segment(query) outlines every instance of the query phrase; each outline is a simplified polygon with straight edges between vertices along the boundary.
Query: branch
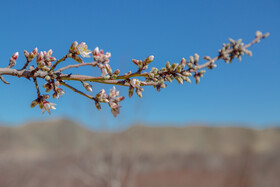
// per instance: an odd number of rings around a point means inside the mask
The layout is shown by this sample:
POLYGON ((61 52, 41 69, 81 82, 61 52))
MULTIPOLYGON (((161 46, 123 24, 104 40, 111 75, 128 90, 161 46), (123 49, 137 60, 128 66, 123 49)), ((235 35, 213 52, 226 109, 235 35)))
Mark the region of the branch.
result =
POLYGON ((95 101, 95 105, 98 110, 102 109, 100 103, 107 103, 111 109, 112 114, 116 117, 119 113, 120 108, 119 103, 124 99, 114 86, 107 95, 104 88, 94 96, 85 93, 69 85, 64 81, 79 81, 86 91, 92 92, 92 86, 87 82, 124 86, 128 87, 128 94, 130 98, 135 93, 142 98, 143 86, 152 86, 159 91, 167 86, 166 81, 171 82, 175 79, 180 84, 186 82, 191 83, 192 76, 198 84, 205 73, 205 68, 212 69, 217 67, 216 62, 220 60, 230 63, 236 58, 241 61, 241 57, 245 54, 252 56, 252 52, 247 49, 256 43, 259 43, 261 39, 268 37, 269 33, 263 34, 257 30, 255 39, 245 45, 241 39, 237 40, 229 39, 229 44, 223 44, 216 57, 212 58, 208 56, 202 58, 207 61, 199 64, 199 55, 195 54, 187 60, 184 58, 178 63, 171 64, 168 62, 160 69, 152 67, 150 71, 144 71, 148 70, 150 63, 154 60, 154 56, 149 56, 143 60, 139 60, 133 59, 132 62, 137 66, 137 70, 133 73, 130 71, 124 74, 120 75, 120 70, 113 71, 109 64, 111 55, 109 52, 104 53, 102 49, 96 48, 92 51, 88 50, 87 45, 83 42, 79 44, 73 41, 68 53, 58 60, 52 56, 52 50, 47 51, 40 51, 36 48, 31 52, 23 51, 27 61, 20 70, 11 68, 16 65, 16 61, 18 57, 18 52, 14 53, 9 62, 8 68, 0 68, 0 80, 6 84, 10 84, 4 80, 3 75, 15 76, 29 79, 32 78, 35 84, 37 92, 37 98, 32 102, 31 107, 35 107, 38 103, 41 109, 50 113, 50 109, 55 109, 55 104, 47 101, 49 94, 41 95, 37 79, 45 79, 46 82, 43 86, 46 92, 53 91, 53 97, 57 99, 65 93, 59 86, 64 86, 81 95, 95 101), (96 76, 75 74, 66 74, 62 72, 74 68, 79 68, 83 66, 88 66, 88 68, 96 68, 100 69, 101 75, 96 76), (69 65, 65 65, 65 59, 70 58, 78 63, 69 65), (94 62, 84 63, 83 58, 88 58, 92 54, 94 62), (28 65, 36 58, 36 67, 28 65), (54 69, 60 64, 64 64, 64 66, 56 70, 54 69))

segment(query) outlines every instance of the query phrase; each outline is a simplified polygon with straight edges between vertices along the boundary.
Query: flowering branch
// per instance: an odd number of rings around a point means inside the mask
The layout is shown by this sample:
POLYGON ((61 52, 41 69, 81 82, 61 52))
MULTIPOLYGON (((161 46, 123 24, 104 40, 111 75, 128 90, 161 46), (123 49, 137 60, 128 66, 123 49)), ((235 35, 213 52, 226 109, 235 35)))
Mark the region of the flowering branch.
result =
POLYGON ((20 70, 14 69, 19 53, 17 52, 13 54, 6 68, 0 68, 0 80, 6 84, 10 84, 4 79, 3 75, 7 75, 27 78, 28 79, 32 78, 36 88, 37 94, 37 98, 31 103, 31 107, 39 105, 43 112, 47 111, 50 115, 50 109, 56 109, 55 104, 47 101, 49 95, 45 94, 41 94, 37 79, 43 79, 47 82, 43 86, 46 92, 52 91, 53 98, 59 98, 66 93, 60 86, 66 87, 73 91, 94 101, 97 109, 101 110, 101 103, 108 103, 112 113, 116 117, 120 111, 119 103, 125 98, 119 95, 119 93, 114 86, 107 95, 104 88, 94 96, 85 93, 69 85, 66 81, 79 81, 86 91, 93 92, 92 86, 87 82, 95 82, 97 83, 124 86, 128 86, 128 94, 130 98, 135 93, 142 98, 143 86, 152 86, 159 91, 167 86, 166 81, 171 83, 174 79, 180 84, 186 82, 191 83, 192 76, 198 84, 205 73, 205 68, 212 69, 217 67, 216 62, 221 59, 227 63, 231 63, 236 58, 241 62, 241 57, 245 54, 252 56, 252 52, 248 48, 263 39, 269 36, 269 33, 263 34, 258 30, 254 40, 244 46, 241 39, 237 40, 229 39, 229 44, 223 44, 216 57, 212 58, 208 56, 202 58, 207 61, 199 65, 199 55, 195 54, 187 60, 184 58, 178 63, 171 64, 168 62, 160 69, 152 67, 150 71, 146 71, 154 59, 152 55, 143 60, 132 59, 133 64, 137 65, 137 69, 134 73, 130 72, 120 75, 120 69, 113 71, 109 65, 111 53, 107 52, 105 53, 97 47, 92 51, 88 49, 87 45, 83 42, 79 44, 77 42, 73 42, 67 54, 57 61, 52 55, 53 51, 51 49, 47 52, 45 51, 40 51, 36 48, 31 52, 23 51, 26 58, 26 62, 20 70), (64 71, 73 68, 78 68, 83 66, 87 66, 91 68, 99 68, 102 75, 96 76, 75 74, 65 74, 64 71), (65 65, 66 59, 71 59, 78 63, 75 64, 65 65), (93 58, 93 62, 84 62, 83 58, 89 58, 92 53, 93 58), (30 64, 36 57, 36 62, 35 66, 30 64), (61 64, 65 64, 62 67, 56 70, 56 67, 61 64))

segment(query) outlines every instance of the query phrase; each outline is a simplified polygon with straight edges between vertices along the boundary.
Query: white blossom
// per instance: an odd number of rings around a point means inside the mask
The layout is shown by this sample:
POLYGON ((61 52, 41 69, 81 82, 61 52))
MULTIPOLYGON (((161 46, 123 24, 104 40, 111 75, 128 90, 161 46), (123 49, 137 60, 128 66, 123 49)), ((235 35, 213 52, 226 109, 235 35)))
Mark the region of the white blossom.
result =
POLYGON ((88 47, 85 42, 80 43, 77 47, 78 51, 78 55, 79 54, 83 57, 90 57, 89 53, 90 54, 92 51, 88 50, 88 47))
POLYGON ((47 101, 45 101, 44 100, 42 109, 42 113, 43 115, 46 110, 49 114, 51 114, 50 111, 50 109, 55 110, 56 109, 55 106, 56 104, 55 103, 51 103, 47 101))

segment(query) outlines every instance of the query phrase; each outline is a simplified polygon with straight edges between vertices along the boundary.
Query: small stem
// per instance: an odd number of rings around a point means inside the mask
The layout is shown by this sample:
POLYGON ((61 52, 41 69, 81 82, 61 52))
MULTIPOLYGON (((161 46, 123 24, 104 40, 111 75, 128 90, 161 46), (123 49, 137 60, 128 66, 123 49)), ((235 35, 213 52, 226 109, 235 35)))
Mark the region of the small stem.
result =
POLYGON ((28 59, 22 69, 20 69, 20 71, 26 69, 29 64, 31 61, 28 61, 28 59))
POLYGON ((56 71, 57 72, 61 72, 68 69, 73 68, 77 68, 83 66, 89 66, 89 65, 93 66, 93 67, 97 65, 97 62, 95 61, 93 62, 87 63, 83 63, 71 65, 66 66, 61 68, 56 71))
POLYGON ((7 84, 11 84, 5 80, 3 76, 0 76, 0 80, 4 83, 7 84))
POLYGON ((40 93, 40 92, 37 80, 36 78, 33 78, 37 92, 37 94, 38 98, 39 98, 41 94, 40 93))
POLYGON ((68 54, 67 53, 64 57, 59 60, 57 60, 55 64, 54 64, 50 70, 51 70, 51 71, 55 69, 58 64, 64 61, 68 58, 68 54))
POLYGON ((60 81, 60 84, 66 87, 67 87, 73 91, 86 97, 92 100, 96 101, 98 100, 94 97, 84 93, 81 91, 73 87, 62 81, 60 81))

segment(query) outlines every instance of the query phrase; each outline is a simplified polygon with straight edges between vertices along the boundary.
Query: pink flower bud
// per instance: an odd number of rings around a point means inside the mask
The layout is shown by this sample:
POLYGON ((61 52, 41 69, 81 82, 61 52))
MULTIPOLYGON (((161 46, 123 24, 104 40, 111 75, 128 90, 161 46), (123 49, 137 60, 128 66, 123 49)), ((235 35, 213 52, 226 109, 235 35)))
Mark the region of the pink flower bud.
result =
POLYGON ((29 55, 29 54, 25 49, 24 51, 24 55, 27 59, 29 55))
POLYGON ((71 53, 75 53, 77 50, 78 43, 79 42, 75 41, 71 44, 69 51, 71 53))
POLYGON ((17 59, 19 55, 19 53, 17 52, 13 54, 11 58, 14 60, 18 60, 17 59))

